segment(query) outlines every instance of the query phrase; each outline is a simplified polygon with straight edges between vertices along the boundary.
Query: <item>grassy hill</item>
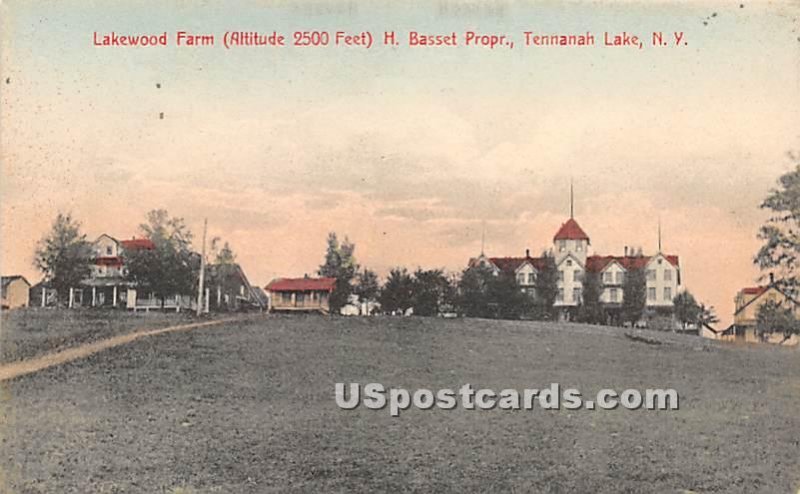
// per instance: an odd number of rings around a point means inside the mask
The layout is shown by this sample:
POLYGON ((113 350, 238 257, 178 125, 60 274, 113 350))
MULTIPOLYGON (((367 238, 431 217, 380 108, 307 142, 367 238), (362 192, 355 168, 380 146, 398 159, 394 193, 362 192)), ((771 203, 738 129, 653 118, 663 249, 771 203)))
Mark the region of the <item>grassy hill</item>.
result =
POLYGON ((263 317, 241 323, 153 337, 1 384, 2 439, 0 484, 14 492, 323 492, 378 491, 659 492, 796 492, 800 485, 800 353, 786 348, 725 346, 693 337, 648 332, 659 344, 631 340, 620 329, 563 324, 410 318, 334 318, 302 317, 263 317), (395 419, 385 410, 340 410, 333 399, 335 382, 375 382, 408 388, 457 388, 467 382, 478 388, 541 388, 553 382, 591 394, 603 388, 675 388, 680 395, 680 411, 612 410, 407 410, 395 419))

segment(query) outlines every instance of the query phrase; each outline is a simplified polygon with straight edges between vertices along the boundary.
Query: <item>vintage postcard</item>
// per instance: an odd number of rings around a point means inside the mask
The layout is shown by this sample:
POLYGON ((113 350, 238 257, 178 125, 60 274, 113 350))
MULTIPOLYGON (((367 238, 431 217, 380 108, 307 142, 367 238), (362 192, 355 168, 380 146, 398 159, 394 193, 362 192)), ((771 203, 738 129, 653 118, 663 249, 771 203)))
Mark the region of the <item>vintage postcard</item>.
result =
POLYGON ((614 0, 587 1, 445 0, 398 2, 379 0, 234 0, 226 2, 166 0, 0 0, 0 493, 533 492, 800 493, 800 10, 798 0, 614 0))

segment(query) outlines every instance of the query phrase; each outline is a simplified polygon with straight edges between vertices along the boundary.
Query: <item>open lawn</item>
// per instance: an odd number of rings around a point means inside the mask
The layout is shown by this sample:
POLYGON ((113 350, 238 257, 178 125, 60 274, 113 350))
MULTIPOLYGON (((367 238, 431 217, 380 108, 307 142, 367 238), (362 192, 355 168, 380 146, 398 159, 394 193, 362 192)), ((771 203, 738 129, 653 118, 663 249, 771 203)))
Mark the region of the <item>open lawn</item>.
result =
MULTIPOLYGON (((417 491, 490 492, 796 492, 800 485, 800 352, 787 348, 726 346, 687 336, 644 332, 659 345, 626 338, 622 329, 541 323, 399 318, 262 317, 247 321, 149 337, 80 360, 1 383, 0 492, 144 492, 148 493, 417 491), (374 382, 409 388, 457 388, 465 383, 487 388, 538 388, 557 382, 590 395, 603 388, 674 388, 680 393, 680 410, 674 411, 549 411, 407 410, 395 419, 385 410, 340 410, 333 399, 335 382, 374 382)), ((12 318, 3 331, 14 331, 12 318)))
POLYGON ((169 312, 134 313, 123 310, 66 310, 40 309, 36 308, 5 311, 0 315, 0 364, 30 358, 54 351, 79 345, 144 328, 163 327, 193 321, 191 313, 185 312, 181 313, 169 312))

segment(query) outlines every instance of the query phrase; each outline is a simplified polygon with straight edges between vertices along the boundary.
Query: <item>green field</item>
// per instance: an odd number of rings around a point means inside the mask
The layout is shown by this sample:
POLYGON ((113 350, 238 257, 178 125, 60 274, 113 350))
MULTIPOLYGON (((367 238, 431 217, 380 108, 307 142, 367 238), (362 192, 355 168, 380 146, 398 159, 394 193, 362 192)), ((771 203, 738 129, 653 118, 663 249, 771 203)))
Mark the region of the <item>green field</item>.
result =
MULTIPOLYGON (((627 339, 622 329, 563 324, 410 318, 255 317, 244 322, 150 337, 63 365, 1 383, 0 492, 147 492, 373 492, 378 491, 531 492, 797 492, 800 481, 800 353, 787 348, 727 346, 688 336, 646 332, 658 345, 627 339), (680 411, 597 411, 407 410, 395 419, 385 410, 340 410, 333 399, 335 382, 374 382, 409 388, 456 388, 465 383, 488 388, 540 388, 554 382, 591 394, 602 388, 675 388, 680 394, 680 411)), ((15 319, 5 319, 4 337, 17 330, 15 319)))

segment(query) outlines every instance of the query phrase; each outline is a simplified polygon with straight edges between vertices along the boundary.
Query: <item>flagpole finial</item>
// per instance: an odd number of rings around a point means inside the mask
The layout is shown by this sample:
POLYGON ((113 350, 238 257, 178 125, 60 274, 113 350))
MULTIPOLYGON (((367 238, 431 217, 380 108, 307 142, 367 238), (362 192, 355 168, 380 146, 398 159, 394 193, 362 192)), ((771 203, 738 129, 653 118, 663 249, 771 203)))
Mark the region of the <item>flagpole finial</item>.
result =
POLYGON ((659 215, 658 222, 658 252, 660 253, 662 250, 662 238, 661 219, 659 215))
POLYGON ((570 183, 570 219, 574 219, 574 193, 573 182, 571 178, 570 183))
POLYGON ((482 228, 481 249, 481 256, 484 256, 485 250, 485 234, 486 226, 485 219, 482 224, 482 228))

